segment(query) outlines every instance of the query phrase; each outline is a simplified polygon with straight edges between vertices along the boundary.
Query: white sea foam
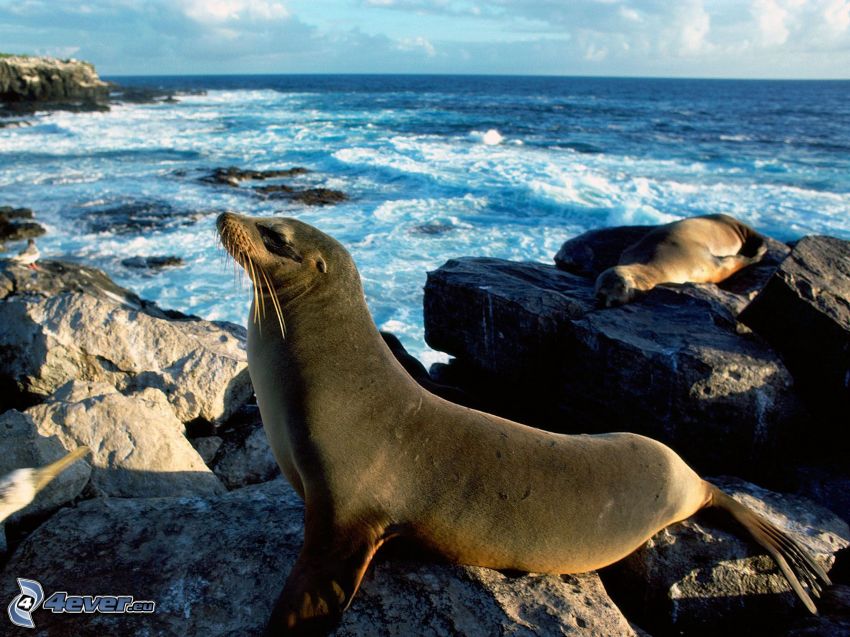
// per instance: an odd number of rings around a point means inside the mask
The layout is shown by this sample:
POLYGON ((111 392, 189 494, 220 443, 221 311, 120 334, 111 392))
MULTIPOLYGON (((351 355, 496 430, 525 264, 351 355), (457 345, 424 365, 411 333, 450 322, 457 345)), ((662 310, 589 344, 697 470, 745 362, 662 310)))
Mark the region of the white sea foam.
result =
MULTIPOLYGON (((30 206, 50 232, 38 241, 45 256, 70 256, 106 268, 119 282, 166 306, 218 320, 246 322, 250 293, 225 263, 213 232, 214 211, 228 209, 255 215, 292 214, 329 232, 349 247, 361 271, 368 300, 378 325, 397 333, 410 351, 428 363, 446 358, 427 349, 422 338, 422 291, 427 273, 454 256, 481 255, 549 263, 564 240, 594 226, 627 223, 661 223, 690 215, 720 212, 733 214, 780 238, 812 232, 850 235, 850 192, 809 189, 802 180, 788 184, 763 179, 809 168, 789 165, 780 157, 752 160, 753 166, 717 166, 693 159, 605 153, 585 154, 521 143, 511 132, 509 121, 490 131, 466 133, 474 124, 443 134, 409 132, 410 113, 404 109, 325 111, 319 94, 260 91, 211 91, 206 95, 181 96, 179 104, 117 106, 107 113, 55 113, 35 116, 31 127, 0 129, 0 186, 4 186, 4 204, 30 206), (308 209, 300 205, 256 197, 242 188, 216 187, 197 180, 214 166, 264 168, 305 165, 315 171, 302 182, 344 190, 352 199, 341 206, 308 209), (91 235, 86 215, 117 202, 162 202, 172 207, 175 216, 210 210, 193 225, 151 229, 133 236, 91 235), (123 268, 122 257, 172 255, 183 257, 187 265, 153 274, 123 268)), ((726 141, 751 143, 735 135, 726 141)))

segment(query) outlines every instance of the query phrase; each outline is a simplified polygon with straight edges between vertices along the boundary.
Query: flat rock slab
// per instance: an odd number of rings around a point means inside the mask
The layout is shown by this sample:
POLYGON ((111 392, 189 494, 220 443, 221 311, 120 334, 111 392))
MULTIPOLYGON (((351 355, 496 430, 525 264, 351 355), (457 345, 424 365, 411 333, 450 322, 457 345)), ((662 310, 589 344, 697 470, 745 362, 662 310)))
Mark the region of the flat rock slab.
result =
MULTIPOLYGON (((602 576, 616 599, 635 621, 658 634, 715 635, 731 630, 733 634, 785 634, 791 624, 807 617, 808 613, 793 593, 773 561, 739 526, 719 514, 703 514, 666 528, 627 558, 607 569, 602 576)), ((765 517, 806 547, 828 571, 835 559, 835 554, 850 543, 850 531, 847 524, 830 511, 804 498, 772 492, 737 479, 719 478, 710 480, 738 500, 765 517)))
POLYGON ((593 281, 543 264, 511 262, 485 258, 454 259, 428 275, 425 291, 425 338, 431 347, 454 355, 468 372, 466 379, 453 377, 448 380, 479 395, 485 404, 509 417, 553 431, 580 433, 620 430, 643 433, 673 446, 687 461, 708 472, 737 472, 742 466, 755 471, 761 462, 769 462, 787 432, 800 415, 792 378, 777 355, 757 337, 740 331, 729 308, 699 286, 659 287, 635 302, 618 308, 598 309, 594 304, 593 281))
POLYGON ((0 266, 0 291, 7 290, 0 300, 0 384, 10 389, 0 400, 13 400, 15 391, 23 403, 42 399, 70 380, 107 382, 124 392, 131 393, 149 387, 161 390, 166 394, 176 416, 184 423, 198 419, 213 422, 223 422, 250 397, 253 391, 248 374, 244 329, 235 325, 211 322, 163 310, 115 284, 101 270, 57 261, 40 261, 41 270, 35 271, 8 264, 0 266))
POLYGON ((740 319, 769 342, 781 354, 800 385, 813 409, 830 423, 845 425, 847 421, 847 409, 850 404, 850 241, 824 236, 811 236, 801 239, 772 276, 763 290, 742 313, 740 319))
MULTIPOLYGON (((301 546, 304 508, 283 479, 210 498, 99 499, 87 501, 74 508, 62 510, 20 545, 0 575, 0 599, 11 600, 17 593, 16 576, 38 579, 48 596, 59 589, 75 595, 131 594, 138 600, 156 601, 156 612, 150 615, 67 615, 38 610, 33 615, 36 631, 18 631, 22 634, 78 637, 128 634, 170 636, 259 636, 301 546)), ((370 635, 384 636, 481 634, 496 635, 560 635, 628 637, 636 634, 607 596, 596 574, 569 578, 533 575, 511 578, 490 570, 393 559, 380 560, 367 574, 362 587, 335 634, 339 636, 370 635)))

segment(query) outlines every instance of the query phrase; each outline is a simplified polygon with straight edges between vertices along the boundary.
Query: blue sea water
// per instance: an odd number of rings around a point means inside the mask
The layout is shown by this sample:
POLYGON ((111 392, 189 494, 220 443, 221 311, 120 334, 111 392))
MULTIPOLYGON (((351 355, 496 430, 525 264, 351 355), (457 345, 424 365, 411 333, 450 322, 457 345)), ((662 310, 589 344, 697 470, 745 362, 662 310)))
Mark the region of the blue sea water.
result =
POLYGON ((114 106, 109 113, 51 113, 29 117, 30 126, 0 129, 0 204, 32 207, 49 232, 39 243, 44 255, 73 259, 101 267, 121 283, 164 306, 210 318, 246 323, 250 293, 226 264, 213 232, 215 214, 226 209, 253 215, 294 215, 332 234, 349 247, 359 265, 371 310, 379 327, 395 332, 409 349, 427 363, 443 357, 424 346, 421 296, 426 273, 454 256, 477 255, 548 262, 564 240, 590 228, 629 223, 662 223, 690 215, 722 212, 736 216, 781 241, 815 232, 850 238, 850 82, 732 81, 635 79, 385 76, 219 76, 195 77, 106 78, 127 85, 146 85, 205 94, 180 94, 178 103, 114 106), (262 169, 304 166, 314 172, 290 181, 294 185, 320 185, 348 192, 350 200, 337 206, 315 207, 263 199, 249 191, 204 183, 200 178, 218 166, 262 169), (120 260, 137 255, 178 255, 187 265, 153 274, 124 267, 120 260), (142 223, 134 228, 115 224, 117 211, 129 211, 142 223))

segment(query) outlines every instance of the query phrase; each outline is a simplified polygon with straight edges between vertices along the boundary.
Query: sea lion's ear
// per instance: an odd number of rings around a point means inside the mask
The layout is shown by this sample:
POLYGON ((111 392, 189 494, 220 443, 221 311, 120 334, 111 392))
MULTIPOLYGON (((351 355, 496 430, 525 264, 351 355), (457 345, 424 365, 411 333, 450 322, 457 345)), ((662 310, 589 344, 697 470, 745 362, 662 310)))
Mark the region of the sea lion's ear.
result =
POLYGON ((318 271, 322 273, 326 273, 327 271, 327 265, 324 259, 320 256, 316 258, 316 267, 318 271))

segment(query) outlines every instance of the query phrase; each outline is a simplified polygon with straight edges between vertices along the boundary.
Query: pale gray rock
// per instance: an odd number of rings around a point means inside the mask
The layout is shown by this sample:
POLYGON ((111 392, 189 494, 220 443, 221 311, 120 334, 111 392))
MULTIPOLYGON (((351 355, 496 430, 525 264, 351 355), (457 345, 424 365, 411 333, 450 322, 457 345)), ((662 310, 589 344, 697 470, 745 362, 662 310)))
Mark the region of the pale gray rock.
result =
POLYGON ((70 380, 107 382, 126 394, 149 387, 164 391, 177 418, 186 423, 198 419, 213 422, 223 422, 251 396, 252 388, 248 374, 244 329, 234 325, 210 322, 162 310, 114 284, 102 271, 78 265, 46 260, 40 262, 40 270, 34 271, 8 264, 0 265, 0 277, 11 281, 12 292, 0 301, 0 385, 13 386, 19 395, 18 404, 42 399, 70 380))
POLYGON ((91 485, 94 492, 103 495, 130 497, 172 496, 221 493, 225 489, 185 437, 183 424, 177 419, 165 395, 157 389, 149 388, 127 397, 108 384, 72 381, 59 389, 43 403, 30 408, 25 413, 35 424, 40 435, 58 440, 65 449, 73 449, 84 444, 92 450, 88 459, 92 467, 91 485))
MULTIPOLYGON (((16 594, 15 573, 38 573, 47 594, 58 589, 88 594, 118 592, 157 602, 156 613, 149 615, 56 615, 38 610, 33 616, 37 628, 33 635, 100 637, 103 633, 169 636, 243 637, 260 634, 299 550, 303 535, 303 505, 288 485, 281 479, 211 498, 97 499, 58 513, 25 540, 9 560, 0 579, 0 599, 11 599, 16 594), (55 560, 56 551, 61 551, 63 559, 55 560), (67 552, 69 540, 76 548, 67 552)), ((635 634, 605 593, 597 575, 566 577, 530 575, 513 578, 485 569, 378 558, 335 634, 339 636, 478 635, 561 635, 629 637, 635 634)))
MULTIPOLYGON (((737 524, 717 515, 703 514, 662 530, 633 554, 604 572, 604 580, 618 603, 633 619, 652 632, 664 634, 715 635, 728 629, 738 634, 758 630, 760 634, 783 634, 794 621, 808 614, 770 557, 737 524)), ((719 478, 710 480, 735 498, 765 517, 806 547, 828 572, 838 551, 850 544, 850 530, 845 522, 826 509, 801 497, 772 492, 737 479, 719 478)))
MULTIPOLYGON (((17 469, 42 467, 58 460, 79 445, 66 447, 58 436, 40 432, 31 415, 13 410, 0 414, 0 478, 17 469)), ((71 501, 79 495, 88 482, 91 472, 91 466, 83 459, 74 463, 52 480, 37 496, 31 504, 11 516, 8 521, 13 522, 27 516, 45 514, 71 501)))

